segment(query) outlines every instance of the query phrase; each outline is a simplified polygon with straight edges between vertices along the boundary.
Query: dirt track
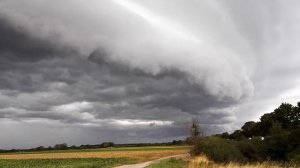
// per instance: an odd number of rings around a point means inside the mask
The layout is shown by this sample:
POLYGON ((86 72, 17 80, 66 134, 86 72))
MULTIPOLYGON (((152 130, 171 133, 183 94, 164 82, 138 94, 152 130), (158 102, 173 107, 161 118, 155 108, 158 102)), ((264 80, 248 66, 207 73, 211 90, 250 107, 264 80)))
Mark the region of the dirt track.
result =
POLYGON ((181 155, 176 155, 164 157, 159 159, 154 160, 141 163, 136 164, 126 165, 115 167, 116 168, 144 168, 152 164, 160 162, 162 160, 173 158, 182 158, 187 157, 190 155, 188 154, 179 154, 181 155))

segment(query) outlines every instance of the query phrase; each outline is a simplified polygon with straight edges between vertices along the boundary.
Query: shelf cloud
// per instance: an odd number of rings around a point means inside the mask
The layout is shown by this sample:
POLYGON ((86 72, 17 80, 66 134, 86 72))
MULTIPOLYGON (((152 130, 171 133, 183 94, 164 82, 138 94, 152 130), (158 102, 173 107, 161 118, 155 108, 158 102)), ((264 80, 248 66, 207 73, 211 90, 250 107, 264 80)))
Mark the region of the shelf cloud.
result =
POLYGON ((239 127, 247 120, 257 120, 260 115, 267 112, 285 100, 294 104, 300 96, 293 94, 299 87, 299 33, 300 24, 299 2, 290 0, 284 2, 271 0, 242 2, 230 1, 222 2, 216 1, 152 0, 106 0, 100 1, 66 0, 54 2, 49 0, 0 0, 0 130, 4 136, 0 138, 0 148, 30 147, 65 142, 69 144, 98 143, 104 141, 129 142, 158 142, 184 138, 187 134, 186 127, 194 118, 200 122, 206 134, 218 133, 224 131, 230 131, 239 127), (34 138, 38 142, 33 142, 33 138, 40 136, 49 138, 34 138), (53 138, 53 134, 58 134, 57 139, 53 138), (19 137, 10 142, 11 137, 19 137))

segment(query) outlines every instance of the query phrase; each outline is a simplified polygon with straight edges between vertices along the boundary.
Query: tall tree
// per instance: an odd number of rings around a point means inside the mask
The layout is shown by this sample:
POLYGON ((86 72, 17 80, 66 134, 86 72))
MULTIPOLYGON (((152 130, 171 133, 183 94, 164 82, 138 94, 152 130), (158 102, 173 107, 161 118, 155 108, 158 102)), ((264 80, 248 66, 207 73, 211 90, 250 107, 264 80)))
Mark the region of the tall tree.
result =
POLYGON ((187 141, 189 144, 193 144, 194 145, 200 138, 201 137, 203 136, 203 132, 201 130, 199 122, 197 120, 193 120, 191 125, 189 129, 190 135, 187 139, 187 141))
POLYGON ((250 122, 246 122, 241 128, 243 132, 244 136, 248 137, 247 138, 251 137, 256 136, 259 134, 257 129, 258 125, 259 124, 253 121, 248 121, 250 122))

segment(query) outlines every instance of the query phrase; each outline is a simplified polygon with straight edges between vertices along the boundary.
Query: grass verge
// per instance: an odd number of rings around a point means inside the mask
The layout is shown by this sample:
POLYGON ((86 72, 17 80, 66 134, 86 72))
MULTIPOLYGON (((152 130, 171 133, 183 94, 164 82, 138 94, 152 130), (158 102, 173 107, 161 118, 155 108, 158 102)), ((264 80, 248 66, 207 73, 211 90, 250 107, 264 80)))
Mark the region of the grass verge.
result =
POLYGON ((119 165, 132 163, 135 161, 130 159, 124 158, 104 158, 106 159, 100 158, 89 158, 81 159, 75 158, 77 159, 41 159, 21 160, 0 160, 0 168, 110 168, 119 165))
POLYGON ((156 163, 146 168, 186 168, 188 165, 188 161, 182 160, 183 159, 178 159, 170 158, 172 159, 165 160, 158 163, 156 163))
POLYGON ((189 168, 297 168, 300 166, 294 163, 286 163, 270 162, 252 163, 247 163, 243 164, 234 162, 225 163, 221 164, 222 163, 216 163, 207 159, 207 157, 203 156, 199 156, 197 157, 191 158, 188 166, 186 167, 189 168))

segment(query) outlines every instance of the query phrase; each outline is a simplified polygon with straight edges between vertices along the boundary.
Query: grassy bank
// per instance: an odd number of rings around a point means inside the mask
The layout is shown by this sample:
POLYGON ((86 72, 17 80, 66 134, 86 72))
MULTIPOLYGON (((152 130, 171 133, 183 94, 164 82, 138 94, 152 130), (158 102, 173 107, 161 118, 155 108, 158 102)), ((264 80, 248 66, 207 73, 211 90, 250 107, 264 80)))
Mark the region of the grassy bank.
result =
POLYGON ((176 159, 172 158, 172 159, 165 160, 158 163, 152 165, 146 168, 186 168, 188 165, 188 161, 181 159, 176 159))
POLYGON ((21 160, 0 160, 0 168, 110 168, 118 165, 132 163, 134 160, 129 159, 125 158, 104 158, 106 159, 98 158, 91 158, 79 159, 75 158, 77 159, 41 159, 21 160))
POLYGON ((251 163, 247 163, 243 164, 235 162, 230 162, 225 164, 217 163, 213 162, 209 160, 204 156, 200 156, 190 159, 189 164, 187 168, 288 168, 297 168, 300 166, 293 163, 289 163, 271 162, 251 163))
POLYGON ((235 162, 230 162, 225 164, 217 163, 214 162, 207 159, 207 157, 203 156, 197 156, 199 157, 195 157, 184 159, 171 159, 159 162, 148 167, 149 168, 298 168, 300 165, 296 165, 295 163, 288 163, 272 162, 252 163, 247 163, 243 164, 235 162))

